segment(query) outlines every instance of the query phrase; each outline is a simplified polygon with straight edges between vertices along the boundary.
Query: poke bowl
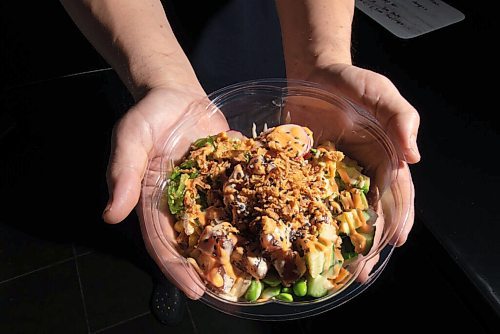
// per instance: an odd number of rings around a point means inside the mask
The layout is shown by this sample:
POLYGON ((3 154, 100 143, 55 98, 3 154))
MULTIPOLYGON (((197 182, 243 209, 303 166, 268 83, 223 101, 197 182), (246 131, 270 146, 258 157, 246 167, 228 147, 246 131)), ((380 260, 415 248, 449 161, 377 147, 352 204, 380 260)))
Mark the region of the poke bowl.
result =
POLYGON ((346 98, 311 82, 275 79, 239 83, 223 88, 194 103, 165 140, 161 157, 150 162, 144 178, 141 202, 143 238, 150 254, 168 278, 191 296, 222 312, 244 318, 263 320, 285 320, 307 317, 333 309, 363 292, 380 275, 390 258, 395 244, 410 214, 402 203, 406 190, 398 186, 398 169, 402 156, 372 115, 346 98))

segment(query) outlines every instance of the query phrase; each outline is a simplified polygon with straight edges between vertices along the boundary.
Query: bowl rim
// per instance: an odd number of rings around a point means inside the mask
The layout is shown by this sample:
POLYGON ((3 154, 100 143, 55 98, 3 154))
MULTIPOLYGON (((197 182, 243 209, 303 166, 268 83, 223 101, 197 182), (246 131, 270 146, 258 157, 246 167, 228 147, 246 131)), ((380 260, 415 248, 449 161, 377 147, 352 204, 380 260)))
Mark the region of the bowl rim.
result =
MULTIPOLYGON (((358 266, 358 274, 366 264, 368 260, 385 251, 384 259, 379 262, 367 281, 356 286, 354 280, 358 276, 353 274, 350 282, 345 287, 334 293, 311 301, 286 303, 279 301, 272 300, 260 303, 235 302, 224 299, 208 289, 199 300, 223 312, 244 318, 274 320, 282 320, 305 317, 327 311, 348 301, 362 292, 371 285, 384 269, 395 247, 387 242, 376 252, 372 252, 361 260, 362 265, 358 266), (273 316, 240 310, 256 309, 270 304, 275 305, 283 305, 290 310, 290 305, 297 307, 307 306, 307 308, 282 315, 277 313, 273 316), (235 306, 240 312, 235 312, 230 308, 235 306), (345 290, 346 294, 342 294, 345 290)), ((282 97, 290 92, 298 92, 312 94, 324 100, 324 96, 342 102, 344 107, 355 113, 371 124, 381 138, 384 138, 390 153, 389 157, 393 158, 392 165, 397 165, 402 159, 396 148, 373 115, 347 98, 329 91, 317 83, 301 80, 273 78, 238 82, 221 88, 209 94, 198 102, 205 105, 204 110, 200 109, 193 113, 188 112, 183 119, 174 128, 165 141, 163 153, 176 140, 175 135, 184 127, 195 119, 198 114, 208 112, 210 116, 217 111, 219 104, 232 95, 236 95, 244 91, 252 90, 256 92, 266 90, 280 92, 282 97)), ((159 209, 158 204, 159 198, 163 192, 168 178, 168 168, 172 167, 171 162, 166 162, 161 158, 161 171, 155 186, 151 202, 153 215, 159 209)), ((159 224, 159 220, 152 217, 154 229, 163 245, 177 252, 174 245, 163 237, 159 224)), ((404 219, 396 232, 400 235, 408 220, 408 213, 401 215, 404 219)), ((191 264, 179 253, 179 258, 174 261, 185 261, 187 266, 191 264)), ((397 193, 399 189, 390 189, 397 193)), ((146 173, 150 172, 148 167, 146 173)))

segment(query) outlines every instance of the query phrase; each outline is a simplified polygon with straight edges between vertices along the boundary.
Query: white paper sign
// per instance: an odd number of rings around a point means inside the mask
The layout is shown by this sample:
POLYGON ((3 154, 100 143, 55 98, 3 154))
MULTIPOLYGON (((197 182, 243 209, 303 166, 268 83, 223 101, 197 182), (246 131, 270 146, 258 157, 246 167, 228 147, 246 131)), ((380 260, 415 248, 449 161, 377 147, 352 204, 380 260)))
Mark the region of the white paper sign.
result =
POLYGON ((396 36, 405 39, 412 38, 435 30, 463 20, 466 16, 461 12, 440 0, 356 0, 356 7, 361 11, 373 19, 396 36))

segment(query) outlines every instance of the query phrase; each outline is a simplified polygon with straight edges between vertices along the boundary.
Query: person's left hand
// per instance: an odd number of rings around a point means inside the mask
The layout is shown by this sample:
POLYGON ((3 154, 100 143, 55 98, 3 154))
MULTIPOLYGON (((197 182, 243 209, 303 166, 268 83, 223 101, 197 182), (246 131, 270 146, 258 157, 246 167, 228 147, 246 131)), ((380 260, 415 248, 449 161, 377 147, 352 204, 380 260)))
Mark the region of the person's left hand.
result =
MULTIPOLYGON (((401 162, 398 180, 401 189, 406 190, 410 187, 412 191, 402 191, 403 194, 413 194, 413 185, 407 164, 417 163, 420 159, 416 140, 420 121, 418 112, 399 92, 393 83, 386 77, 380 74, 348 64, 331 64, 333 65, 319 67, 313 70, 305 79, 309 81, 318 83, 328 89, 339 92, 354 102, 362 106, 375 116, 393 142, 403 158, 401 162)), ((403 199, 405 206, 409 206, 410 216, 398 240, 394 241, 398 247, 404 244, 413 225, 414 215, 414 195, 403 199)))
MULTIPOLYGON (((320 84, 324 88, 335 93, 339 93, 357 104, 362 106, 376 118, 394 144, 401 158, 399 166, 396 186, 401 190, 403 211, 407 213, 407 217, 401 217, 404 224, 400 233, 390 241, 397 246, 403 245, 406 241, 414 221, 414 188, 408 164, 417 163, 420 159, 416 141, 420 120, 418 112, 399 92, 393 83, 386 77, 377 73, 348 64, 334 64, 326 66, 316 67, 306 75, 295 76, 292 73, 292 77, 320 84)), ((378 255, 368 260, 358 278, 362 282, 367 280, 373 267, 378 261, 378 255)), ((311 117, 312 124, 328 121, 327 115, 320 116, 316 115, 311 117)), ((336 125, 341 126, 344 121, 339 119, 336 125)), ((390 228, 401 229, 401 227, 396 226, 390 228)), ((361 154, 369 154, 369 151, 361 154)))
POLYGON ((228 124, 221 113, 210 113, 205 110, 205 106, 209 102, 204 91, 198 82, 191 82, 158 86, 151 89, 117 122, 113 131, 112 152, 109 160, 107 178, 110 195, 109 203, 103 214, 103 219, 108 223, 115 224, 121 221, 136 207, 144 238, 145 245, 150 255, 167 277, 190 298, 196 299, 203 295, 205 287, 196 273, 182 258, 175 247, 175 234, 173 228, 173 218, 164 207, 164 201, 155 202, 153 195, 167 171, 170 162, 176 163, 188 150, 191 143, 196 139, 217 133, 228 129, 228 124), (177 137, 173 148, 166 150, 164 146, 180 122, 188 118, 192 120, 192 127, 177 137), (155 209, 158 204, 159 210, 155 209))

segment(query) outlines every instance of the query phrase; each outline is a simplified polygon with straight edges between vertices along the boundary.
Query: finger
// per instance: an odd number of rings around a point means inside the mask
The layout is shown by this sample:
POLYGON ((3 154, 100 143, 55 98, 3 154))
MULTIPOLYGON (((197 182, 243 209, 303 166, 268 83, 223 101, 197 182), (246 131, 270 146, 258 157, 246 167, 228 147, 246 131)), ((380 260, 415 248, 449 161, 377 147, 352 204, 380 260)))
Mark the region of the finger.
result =
MULTIPOLYGON (((377 73, 365 70, 361 73, 361 77, 358 81, 359 83, 358 92, 360 93, 357 101, 367 108, 378 120, 391 138, 397 145, 404 156, 406 161, 413 164, 421 159, 416 141, 420 119, 417 111, 399 92, 392 82, 387 78, 377 73)), ((355 81, 349 80, 350 84, 355 81)))
POLYGON ((407 240, 410 232, 414 224, 414 208, 412 205, 409 216, 409 220, 405 226, 404 227, 400 237, 398 239, 396 243, 395 242, 396 247, 399 247, 406 243, 407 240))
POLYGON ((358 282, 363 283, 367 282, 371 275, 372 270, 374 267, 378 262, 380 258, 380 257, 379 253, 372 258, 370 259, 365 263, 363 268, 359 274, 356 279, 358 282))
POLYGON ((373 114, 386 130, 391 139, 395 142, 408 163, 417 163, 420 159, 420 155, 416 141, 420 120, 419 114, 416 110, 399 92, 392 82, 387 78, 377 73, 352 66, 338 68, 334 71, 340 71, 340 75, 334 78, 333 85, 354 102, 359 104, 364 107, 373 114))
POLYGON ((152 141, 147 127, 144 122, 133 115, 126 115, 117 125, 114 130, 113 135, 112 150, 108 167, 107 177, 108 189, 110 196, 106 207, 103 213, 103 219, 108 223, 113 224, 118 223, 125 219, 134 208, 138 202, 141 190, 141 182, 147 165, 148 157, 148 153, 152 147, 152 141))
POLYGON ((401 232, 394 235, 391 241, 391 243, 397 246, 403 245, 406 241, 413 226, 414 218, 414 200, 415 196, 413 183, 411 178, 411 174, 407 164, 402 161, 402 166, 399 170, 396 184, 401 194, 401 214, 397 217, 393 217, 404 225, 398 228, 401 232))
POLYGON ((187 297, 193 300, 196 300, 202 297, 205 292, 205 285, 201 281, 198 275, 192 266, 186 263, 165 263, 161 268, 162 271, 171 282, 177 286, 181 290, 182 290, 187 297), (166 270, 166 266, 168 266, 168 271, 166 270))
POLYGON ((420 154, 418 150, 418 146, 416 141, 420 120, 418 112, 406 99, 402 97, 391 82, 386 83, 387 89, 382 92, 375 92, 375 94, 381 94, 376 97, 378 102, 371 108, 374 108, 374 113, 386 130, 388 134, 399 146, 400 151, 403 153, 405 160, 409 163, 417 163, 420 159, 420 154))
MULTIPOLYGON (((191 264, 180 256, 179 254, 174 252, 163 244, 161 240, 157 238, 148 238, 145 242, 146 248, 148 252, 165 276, 178 288, 183 291, 186 296, 191 299, 196 300, 202 297, 205 292, 206 288, 205 284, 201 281, 200 277, 191 264)), ((151 226, 147 226, 143 223, 141 226, 143 230, 146 229, 151 228, 151 226)))
MULTIPOLYGON (((411 194, 410 207, 408 216, 408 220, 403 228, 401 235, 395 244, 398 247, 403 245, 407 240, 410 232, 414 224, 415 213, 414 210, 414 186, 412 182, 410 180, 411 194)), ((404 181, 407 182, 409 181, 404 181)))
MULTIPOLYGON (((200 298, 204 293, 206 288, 195 269, 177 251, 173 246, 175 242, 171 219, 171 215, 161 215, 159 225, 155 225, 154 219, 150 211, 152 200, 152 193, 155 187, 147 187, 144 189, 145 195, 137 209, 141 225, 141 229, 146 249, 152 258, 167 278, 181 290, 185 293, 188 298, 195 300, 200 298)), ((153 175, 151 180, 157 179, 153 175)))

